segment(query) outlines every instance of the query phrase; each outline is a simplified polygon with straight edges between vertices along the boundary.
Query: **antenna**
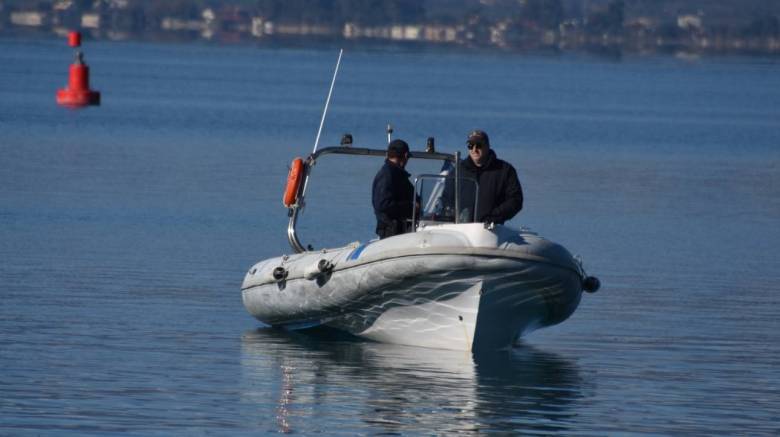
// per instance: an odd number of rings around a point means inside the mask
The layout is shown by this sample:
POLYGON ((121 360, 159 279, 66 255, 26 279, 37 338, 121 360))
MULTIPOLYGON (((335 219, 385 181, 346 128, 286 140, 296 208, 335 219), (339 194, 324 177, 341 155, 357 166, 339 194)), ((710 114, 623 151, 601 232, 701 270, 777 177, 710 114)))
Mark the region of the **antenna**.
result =
POLYGON ((329 104, 335 83, 341 60, 343 52, 343 49, 340 49, 339 55, 337 61, 334 72, 329 91, 327 97, 324 109, 319 127, 315 141, 314 147, 312 153, 315 153, 318 147, 319 142, 321 133, 329 106, 329 104))
MULTIPOLYGON (((324 109, 312 152, 312 156, 317 150, 325 118, 328 110, 331 97, 333 91, 343 52, 343 49, 340 49, 332 80, 327 97, 324 109)), ((304 206, 303 200, 307 189, 309 179, 308 174, 309 170, 307 170, 304 178, 303 187, 299 200, 301 211, 304 206)))

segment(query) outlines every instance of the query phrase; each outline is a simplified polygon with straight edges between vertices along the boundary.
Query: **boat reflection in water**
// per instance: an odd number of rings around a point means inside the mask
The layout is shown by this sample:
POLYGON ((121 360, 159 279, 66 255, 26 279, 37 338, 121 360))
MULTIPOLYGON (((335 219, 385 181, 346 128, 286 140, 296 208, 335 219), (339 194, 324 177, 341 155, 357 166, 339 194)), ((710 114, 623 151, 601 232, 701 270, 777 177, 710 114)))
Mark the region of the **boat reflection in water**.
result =
POLYGON ((328 432, 360 433, 400 433, 417 432, 442 434, 477 431, 527 431, 551 433, 564 432, 569 429, 576 414, 574 407, 583 396, 582 379, 575 364, 555 355, 524 344, 508 351, 476 355, 467 352, 429 349, 357 340, 340 333, 321 329, 292 332, 273 329, 259 329, 245 333, 242 339, 243 400, 275 413, 274 428, 270 428, 269 414, 255 418, 258 427, 267 427, 266 431, 303 433, 328 432), (269 383, 268 376, 273 374, 274 382, 269 383))

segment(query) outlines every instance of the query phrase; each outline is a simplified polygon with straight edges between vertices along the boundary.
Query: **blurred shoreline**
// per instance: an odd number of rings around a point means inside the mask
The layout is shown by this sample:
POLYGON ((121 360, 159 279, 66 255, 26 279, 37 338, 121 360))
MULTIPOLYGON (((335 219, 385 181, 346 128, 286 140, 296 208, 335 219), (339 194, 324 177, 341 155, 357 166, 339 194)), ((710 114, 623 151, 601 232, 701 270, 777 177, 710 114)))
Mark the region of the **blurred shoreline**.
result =
MULTIPOLYGON (((255 47, 265 49, 338 49, 370 51, 445 53, 459 54, 480 53, 478 54, 540 57, 580 57, 619 60, 625 57, 638 58, 666 57, 693 60, 701 58, 749 58, 780 59, 780 51, 755 49, 748 47, 742 49, 736 48, 725 50, 706 50, 701 48, 679 45, 648 48, 627 47, 615 44, 590 44, 575 48, 546 46, 526 47, 502 47, 461 44, 440 44, 419 42, 384 40, 348 40, 333 38, 283 38, 268 38, 261 40, 218 35, 210 38, 179 34, 163 34, 136 36, 108 34, 96 35, 88 32, 82 36, 84 42, 97 41, 155 44, 202 44, 218 46, 255 47)), ((62 41, 63 46, 67 44, 66 32, 25 31, 0 31, 0 41, 38 40, 43 41, 62 41)))
POLYGON ((638 0, 496 0, 473 2, 462 0, 388 0, 377 4, 355 0, 314 1, 286 3, 279 0, 262 0, 252 4, 229 0, 200 1, 144 2, 140 0, 63 0, 36 2, 25 0, 0 0, 0 38, 65 37, 69 31, 79 30, 86 39, 116 41, 239 44, 267 47, 295 47, 326 46, 466 52, 473 51, 518 54, 591 54, 618 58, 624 55, 669 55, 687 57, 745 55, 780 56, 780 5, 766 0, 744 0, 742 7, 725 1, 664 0, 652 7, 638 0))

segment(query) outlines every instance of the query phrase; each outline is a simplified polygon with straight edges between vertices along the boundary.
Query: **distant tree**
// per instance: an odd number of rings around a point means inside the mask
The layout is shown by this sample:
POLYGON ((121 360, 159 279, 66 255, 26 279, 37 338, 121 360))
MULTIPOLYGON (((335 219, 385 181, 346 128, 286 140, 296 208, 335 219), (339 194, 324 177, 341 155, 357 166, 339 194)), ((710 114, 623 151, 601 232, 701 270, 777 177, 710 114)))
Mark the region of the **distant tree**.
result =
POLYGON ((132 4, 126 9, 115 9, 110 11, 107 15, 110 27, 115 30, 137 33, 138 32, 142 32, 146 26, 146 18, 144 10, 136 4, 132 4))
POLYGON ((204 8, 207 6, 205 0, 168 0, 164 1, 146 0, 144 9, 147 11, 147 16, 158 20, 167 16, 171 16, 183 18, 199 18, 204 8))
POLYGON ((657 28, 656 33, 658 37, 662 38, 665 42, 665 44, 675 43, 684 36, 682 29, 675 23, 668 22, 662 24, 657 28))
POLYGON ((384 1, 379 0, 337 0, 335 7, 337 14, 346 22, 351 22, 366 25, 371 25, 382 24, 384 16, 378 11, 382 10, 384 1))
POLYGON ((416 0, 270 0, 256 0, 254 8, 259 14, 271 20, 277 21, 340 25, 346 22, 351 22, 366 25, 379 25, 384 24, 422 22, 424 18, 424 8, 421 2, 416 0))
POLYGON ((73 4, 76 9, 80 11, 86 11, 91 9, 92 8, 93 0, 75 0, 73 4))
POLYGON ((521 12, 524 19, 534 22, 543 28, 550 29, 557 28, 563 19, 564 13, 562 4, 560 0, 527 0, 524 5, 521 12))
POLYGON ((622 33, 623 29, 625 4, 623 0, 615 0, 610 2, 605 10, 597 10, 587 17, 587 25, 586 29, 589 33, 599 35, 603 34, 618 35, 622 33))
POLYGON ((413 0, 336 0, 334 8, 337 14, 343 21, 353 22, 365 25, 377 25, 399 23, 419 23, 423 21, 425 17, 425 9, 421 1, 413 0))
POLYGON ((422 2, 417 0, 389 0, 384 2, 385 6, 385 14, 387 19, 395 23, 417 23, 422 21, 425 15, 425 9, 422 2))
POLYGON ((325 0, 285 0, 287 1, 276 1, 282 5, 276 6, 277 18, 283 21, 304 23, 311 24, 319 24, 328 23, 333 20, 333 1, 325 0))
POLYGON ((776 37, 780 36, 780 21, 777 16, 769 16, 767 17, 759 17, 753 20, 750 25, 745 28, 742 33, 747 36, 766 38, 771 37, 776 37))

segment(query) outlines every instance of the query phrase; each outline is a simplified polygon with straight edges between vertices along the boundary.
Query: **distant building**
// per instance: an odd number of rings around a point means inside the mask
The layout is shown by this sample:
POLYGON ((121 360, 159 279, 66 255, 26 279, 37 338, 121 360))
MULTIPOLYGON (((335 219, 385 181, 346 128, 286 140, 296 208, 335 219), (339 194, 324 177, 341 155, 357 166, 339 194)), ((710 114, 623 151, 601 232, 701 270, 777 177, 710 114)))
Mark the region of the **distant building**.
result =
POLYGON ((415 41, 420 38, 421 30, 421 26, 407 25, 397 25, 391 27, 391 39, 396 40, 415 41))
POLYGON ((649 17, 643 16, 639 16, 625 21, 625 27, 630 27, 640 29, 650 29, 656 27, 656 20, 649 17))
POLYGON ((100 29, 101 25, 101 18, 100 14, 91 12, 82 14, 81 21, 81 27, 85 29, 100 29))
POLYGON ((697 15, 681 15, 677 17, 677 26, 682 29, 690 31, 701 31, 703 27, 702 18, 697 15))
POLYGON ((81 20, 81 15, 76 6, 72 0, 57 0, 52 6, 52 15, 51 20, 54 32, 59 35, 68 29, 77 28, 80 26, 81 20))
POLYGON ((16 12, 11 12, 10 19, 11 24, 18 26, 33 27, 40 27, 47 24, 47 14, 43 12, 33 11, 18 11, 16 12))
POLYGON ((263 31, 265 34, 272 35, 274 32, 274 23, 270 21, 266 21, 263 26, 263 31))
POLYGON ((212 39, 215 35, 216 22, 217 16, 214 11, 214 10, 210 8, 206 8, 201 12, 201 16, 204 21, 199 22, 201 27, 200 34, 202 38, 207 39, 212 39))
POLYGON ((161 22, 161 29, 168 31, 192 31, 201 32, 206 28, 206 24, 203 20, 184 19, 173 17, 164 17, 161 22))
POLYGON ((457 29, 453 26, 427 25, 422 28, 422 39, 431 42, 455 42, 457 34, 457 29))
POLYGON ((346 39, 350 39, 357 38, 359 33, 358 26, 353 23, 345 23, 342 32, 342 36, 346 39))
POLYGON ((404 25, 380 26, 361 26, 351 22, 345 24, 340 35, 346 39, 379 39, 399 41, 453 42, 456 38, 456 28, 449 26, 408 24, 404 25))
POLYGON ((202 11, 201 16, 206 23, 208 23, 212 22, 216 19, 216 15, 213 10, 214 9, 208 8, 207 8, 202 11))
POLYGON ((261 38, 264 34, 264 30, 265 20, 261 17, 253 17, 251 23, 251 34, 255 37, 261 38))
POLYGON ((56 11, 61 11, 68 10, 72 8, 73 8, 74 4, 73 0, 56 0, 52 6, 52 9, 56 11))
POLYGON ((490 34, 490 43, 498 47, 507 47, 507 31, 512 20, 505 19, 494 24, 489 28, 490 34))
POLYGON ((275 33, 276 35, 295 36, 330 36, 336 34, 336 30, 330 26, 324 25, 314 25, 295 23, 296 24, 286 23, 277 23, 279 24, 270 23, 272 31, 271 33, 275 33))
POLYGON ((219 23, 217 27, 221 33, 231 34, 234 39, 240 39, 241 34, 251 33, 252 29, 252 21, 248 12, 238 7, 224 7, 218 12, 216 19, 219 23))
MULTIPOLYGON (((358 39, 362 38, 373 39, 392 39, 393 35, 393 30, 391 26, 371 26, 363 27, 353 23, 346 23, 343 28, 342 35, 345 39, 358 39)), ((398 29, 396 35, 400 38, 402 30, 398 29)))

